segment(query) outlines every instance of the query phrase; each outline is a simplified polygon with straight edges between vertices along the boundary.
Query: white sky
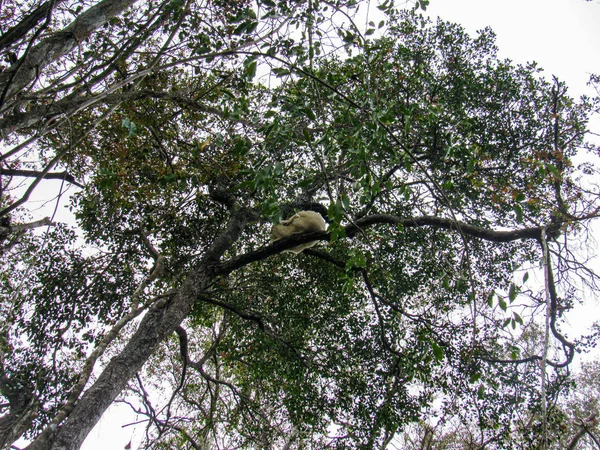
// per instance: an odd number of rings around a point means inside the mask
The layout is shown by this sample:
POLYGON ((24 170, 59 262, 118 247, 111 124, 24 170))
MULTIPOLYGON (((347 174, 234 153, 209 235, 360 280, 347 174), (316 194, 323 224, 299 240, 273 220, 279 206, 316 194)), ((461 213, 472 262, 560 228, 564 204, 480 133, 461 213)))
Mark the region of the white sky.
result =
POLYGON ((589 2, 582 0, 431 0, 427 13, 432 16, 459 23, 471 34, 487 26, 491 27, 496 34, 500 57, 510 59, 518 63, 537 61, 549 76, 556 75, 570 86, 572 94, 578 96, 583 93, 590 73, 600 73, 600 0, 589 2))
MULTIPOLYGON (((432 0, 426 14, 461 24, 472 36, 477 31, 489 25, 496 33, 500 57, 510 59, 517 63, 537 61, 549 78, 553 74, 569 85, 571 95, 577 97, 584 93, 593 93, 586 86, 590 73, 600 73, 600 0, 589 2, 582 0, 432 0)), ((112 407, 88 437, 82 448, 86 450, 122 449, 133 438, 133 450, 141 439, 143 430, 132 427, 122 429, 120 425, 133 422, 137 419, 131 414, 121 414, 123 407, 112 407)))

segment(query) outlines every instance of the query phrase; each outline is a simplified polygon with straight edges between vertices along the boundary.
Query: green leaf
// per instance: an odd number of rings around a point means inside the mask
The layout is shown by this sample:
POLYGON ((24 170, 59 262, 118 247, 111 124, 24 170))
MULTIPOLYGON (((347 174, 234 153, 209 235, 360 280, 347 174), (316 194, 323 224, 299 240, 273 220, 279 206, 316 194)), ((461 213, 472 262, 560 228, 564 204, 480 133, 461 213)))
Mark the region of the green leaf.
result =
POLYGON ((248 139, 238 139, 235 143, 234 148, 233 146, 232 153, 235 155, 241 156, 247 154, 250 148, 250 143, 248 139))
POLYGON ((278 176, 282 175, 283 171, 283 165, 279 162, 277 162, 274 167, 273 173, 278 176))
POLYGON ((481 384, 478 389, 477 394, 478 398, 481 400, 483 400, 485 397, 485 388, 483 384, 481 384))
POLYGON ((515 312, 513 314, 515 321, 521 325, 523 325, 523 320, 519 314, 515 312))
POLYGON ((476 373, 472 373, 469 380, 470 383, 474 383, 480 380, 482 376, 481 375, 480 373, 474 372, 476 373))
POLYGON ((445 290, 450 290, 451 286, 450 285, 450 280, 449 276, 445 276, 443 279, 443 283, 442 283, 445 290))
POLYGON ((518 223, 522 223, 523 221, 523 212, 522 208, 520 204, 514 204, 513 207, 513 209, 517 217, 516 218, 516 219, 518 223))
POLYGON ((251 80, 255 77, 256 73, 257 66, 257 62, 258 61, 254 60, 246 67, 245 73, 246 77, 251 80))
POLYGON ((546 168, 556 177, 560 177, 560 172, 558 168, 554 165, 549 163, 546 166, 546 168))
POLYGON ((131 137, 137 134, 137 127, 135 123, 128 118, 127 117, 122 119, 122 127, 127 129, 129 130, 128 137, 131 137))
POLYGON ((514 302, 515 298, 516 300, 517 294, 518 292, 517 287, 514 283, 511 283, 509 290, 509 297, 510 303, 514 302))
POLYGON ((444 355, 443 349, 435 342, 432 342, 431 345, 435 359, 439 361, 441 361, 443 359, 444 355))
POLYGON ((341 199, 343 208, 347 211, 350 207, 350 200, 347 194, 343 193, 345 194, 342 194, 342 198, 341 199))
POLYGON ((499 299, 499 305, 502 310, 505 311, 507 310, 507 304, 503 297, 498 297, 499 299))
POLYGON ((285 68, 273 68, 272 71, 277 77, 282 77, 290 74, 291 73, 290 70, 289 70, 285 68))
POLYGON ((494 294, 495 294, 493 290, 488 296, 487 301, 487 303, 490 308, 493 307, 493 303, 494 294))
POLYGON ((467 172, 471 174, 472 173, 474 172, 475 168, 475 160, 473 159, 469 159, 467 166, 467 172))

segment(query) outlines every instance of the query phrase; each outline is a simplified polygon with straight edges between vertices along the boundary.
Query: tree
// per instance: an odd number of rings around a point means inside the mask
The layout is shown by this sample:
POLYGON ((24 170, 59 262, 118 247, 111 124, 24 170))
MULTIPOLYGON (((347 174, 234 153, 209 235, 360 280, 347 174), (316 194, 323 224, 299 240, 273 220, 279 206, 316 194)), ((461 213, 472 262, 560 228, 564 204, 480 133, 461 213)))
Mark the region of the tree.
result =
POLYGON ((361 31, 352 24, 355 3, 191 2, 129 3, 106 0, 90 6, 70 1, 42 3, 31 14, 6 11, 2 49, 13 63, 0 74, 2 155, 2 346, 3 446, 8 446, 23 433, 33 441, 27 449, 77 449, 111 402, 137 395, 148 422, 147 447, 166 448, 363 448, 384 447, 410 426, 442 413, 475 424, 472 448, 547 448, 552 445, 556 401, 568 388, 568 370, 576 350, 594 341, 566 336, 561 316, 578 302, 573 279, 595 286, 596 274, 577 259, 571 243, 584 243, 588 222, 597 216, 599 203, 592 162, 574 163, 584 151, 598 152, 586 139, 588 117, 599 107, 596 99, 571 99, 561 81, 541 78, 535 65, 519 66, 498 59, 490 29, 471 39, 460 27, 382 5, 386 21, 361 31), (41 222, 31 222, 27 204, 33 190, 54 177, 76 187, 69 204, 76 226, 51 222, 44 233, 25 232, 41 222), (269 226, 301 209, 319 212, 328 222, 328 231, 300 234, 269 244, 269 226), (315 239, 323 243, 294 257, 281 251, 315 239), (544 288, 526 283, 541 260, 544 288), (517 419, 528 414, 531 420, 523 426, 517 419))

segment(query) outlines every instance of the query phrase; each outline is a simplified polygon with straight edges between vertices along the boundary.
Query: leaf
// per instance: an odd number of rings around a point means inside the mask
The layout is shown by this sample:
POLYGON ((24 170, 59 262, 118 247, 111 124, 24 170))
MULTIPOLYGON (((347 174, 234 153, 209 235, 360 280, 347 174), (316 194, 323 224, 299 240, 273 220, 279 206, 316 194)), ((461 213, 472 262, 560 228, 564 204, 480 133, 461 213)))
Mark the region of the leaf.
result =
POLYGON ((518 357, 517 349, 513 347, 511 350, 511 354, 510 355, 512 360, 516 360, 518 357))
POLYGON ((290 70, 283 68, 273 68, 272 71, 277 77, 282 77, 290 74, 291 73, 290 70))
POLYGON ((469 159, 467 166, 467 172, 471 174, 472 173, 474 172, 475 168, 475 160, 473 159, 469 159))
POLYGON ((517 296, 517 286, 513 283, 511 283, 509 290, 509 297, 510 303, 514 302, 517 296))
POLYGON ((482 376, 481 375, 480 373, 474 372, 476 373, 472 373, 469 380, 470 383, 474 383, 480 380, 482 376))
POLYGON ((493 307, 493 303, 494 294, 495 294, 493 290, 489 295, 487 299, 487 303, 490 308, 493 307))
POLYGON ((256 74, 257 66, 257 62, 258 61, 254 60, 246 67, 246 69, 245 73, 247 78, 250 80, 254 78, 256 74))
POLYGON ((520 204, 514 204, 513 207, 513 209, 517 217, 516 218, 516 219, 518 223, 522 223, 523 221, 523 212, 522 208, 520 204))
POLYGON ((274 174, 278 176, 282 175, 283 171, 283 165, 279 162, 277 162, 274 167, 273 172, 274 174))
POLYGON ((521 325, 523 325, 523 320, 518 313, 514 312, 513 314, 515 321, 521 325))
POLYGON ((250 143, 248 139, 238 139, 235 143, 234 148, 233 146, 232 153, 235 155, 242 156, 248 153, 248 152, 250 148, 250 143))
POLYGON ((135 123, 128 118, 126 117, 122 119, 122 127, 127 129, 129 130, 128 137, 131 137, 137 134, 137 127, 135 123))
POLYGON ((431 345, 435 359, 439 361, 441 361, 443 359, 444 355, 443 349, 435 342, 432 342, 431 345))
POLYGON ((481 384, 478 389, 477 394, 478 398, 480 399, 484 399, 485 397, 485 388, 483 384, 481 384))
POLYGON ((342 194, 342 198, 341 199, 343 208, 347 211, 350 207, 350 200, 347 194, 343 193, 345 194, 342 194))
POLYGON ((560 173, 558 168, 554 165, 549 163, 546 166, 546 168, 556 177, 560 177, 560 173))
POLYGON ((499 305, 502 310, 505 311, 507 310, 507 304, 503 297, 499 297, 499 305))

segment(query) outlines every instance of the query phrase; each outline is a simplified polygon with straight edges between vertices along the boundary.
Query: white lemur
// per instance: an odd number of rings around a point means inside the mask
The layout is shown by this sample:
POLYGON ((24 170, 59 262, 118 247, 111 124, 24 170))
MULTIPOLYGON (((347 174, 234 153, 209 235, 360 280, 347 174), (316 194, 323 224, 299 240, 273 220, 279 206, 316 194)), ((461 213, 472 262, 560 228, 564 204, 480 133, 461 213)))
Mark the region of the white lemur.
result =
MULTIPOLYGON (((312 211, 301 211, 271 228, 271 243, 292 235, 312 231, 325 231, 327 226, 325 221, 319 213, 312 211)), ((312 247, 318 243, 318 241, 312 241, 284 250, 284 252, 290 252, 295 254, 299 254, 305 249, 312 247)))

